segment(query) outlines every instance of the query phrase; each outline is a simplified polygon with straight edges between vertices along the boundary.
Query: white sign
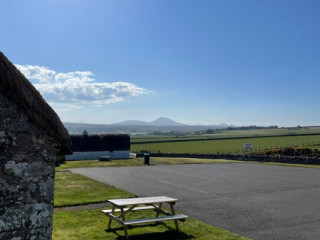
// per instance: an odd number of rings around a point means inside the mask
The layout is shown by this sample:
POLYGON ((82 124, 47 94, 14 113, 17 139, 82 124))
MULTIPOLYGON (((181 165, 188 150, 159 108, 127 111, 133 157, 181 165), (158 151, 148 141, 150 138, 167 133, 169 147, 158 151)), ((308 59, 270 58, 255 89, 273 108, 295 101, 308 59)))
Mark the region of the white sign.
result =
POLYGON ((244 150, 252 150, 252 144, 250 143, 244 143, 244 150))

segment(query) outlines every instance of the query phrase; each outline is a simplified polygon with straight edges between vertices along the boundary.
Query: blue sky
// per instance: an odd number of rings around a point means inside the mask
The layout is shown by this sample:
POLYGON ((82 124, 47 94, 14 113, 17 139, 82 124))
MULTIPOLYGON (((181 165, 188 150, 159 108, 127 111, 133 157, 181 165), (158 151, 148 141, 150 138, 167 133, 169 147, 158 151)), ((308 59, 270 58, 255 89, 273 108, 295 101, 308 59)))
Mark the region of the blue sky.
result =
POLYGON ((199 0, 122 0, 0 0, 1 51, 21 70, 36 87, 64 122, 111 123, 132 119, 150 121, 163 116, 188 124, 213 124, 224 123, 240 125, 274 125, 285 126, 308 125, 320 125, 320 113, 318 104, 320 85, 320 1, 272 0, 199 0))

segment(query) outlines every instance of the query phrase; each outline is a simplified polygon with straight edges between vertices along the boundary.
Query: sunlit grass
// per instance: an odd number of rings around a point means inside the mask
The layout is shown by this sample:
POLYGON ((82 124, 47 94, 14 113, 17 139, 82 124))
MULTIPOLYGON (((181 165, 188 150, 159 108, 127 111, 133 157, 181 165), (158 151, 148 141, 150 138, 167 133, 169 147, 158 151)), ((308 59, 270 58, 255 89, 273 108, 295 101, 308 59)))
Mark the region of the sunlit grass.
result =
POLYGON ((320 148, 320 135, 310 135, 308 136, 296 136, 274 137, 252 138, 234 139, 212 140, 197 141, 177 142, 150 143, 140 144, 131 144, 131 151, 138 152, 146 150, 151 152, 174 153, 201 153, 205 154, 210 153, 216 154, 217 153, 230 153, 243 154, 243 149, 244 143, 252 143, 254 153, 268 148, 276 148, 298 146, 304 146, 312 148, 320 148))
MULTIPOLYGON (((105 215, 101 213, 101 209, 96 210, 84 211, 74 211, 56 212, 54 213, 53 236, 53 240, 59 240, 63 239, 74 240, 114 240, 123 239, 124 234, 120 224, 116 223, 113 220, 112 227, 113 231, 107 231, 107 225, 108 219, 105 215)), ((179 224, 180 232, 175 231, 175 227, 173 221, 169 221, 158 224, 147 224, 134 226, 134 227, 128 229, 129 239, 134 240, 183 240, 187 239, 202 240, 245 240, 246 238, 240 236, 222 229, 212 226, 191 218, 187 218, 185 222, 179 224)), ((154 217, 154 211, 141 211, 133 213, 135 218, 147 218, 154 217)))
POLYGON ((112 198, 120 198, 133 197, 134 195, 121 190, 106 184, 96 181, 84 176, 78 174, 68 173, 56 173, 55 181, 54 202, 54 206, 69 206, 83 204, 102 202, 112 198))
MULTIPOLYGON (((53 236, 53 240, 60 240, 64 239, 71 240, 114 240, 123 239, 124 234, 120 224, 116 223, 113 220, 112 227, 113 231, 107 231, 107 225, 108 219, 105 215, 101 213, 101 209, 96 210, 84 211, 74 211, 56 212, 54 213, 53 236)), ((129 239, 134 240, 184 240, 188 239, 201 240, 245 240, 245 238, 222 229, 212 226, 191 218, 187 218, 185 222, 179 224, 180 232, 175 231, 175 227, 173 221, 169 221, 158 224, 147 224, 134 226, 134 227, 128 229, 129 239)), ((134 218, 147 218, 154 217, 154 212, 150 211, 142 211, 140 212, 135 212, 134 218)))
POLYGON ((69 168, 73 168, 92 167, 109 167, 118 166, 116 167, 123 166, 140 166, 144 165, 143 159, 142 158, 138 158, 136 159, 115 160, 109 161, 87 160, 75 161, 68 161, 64 164, 62 164, 58 167, 56 167, 56 171, 65 171, 69 168))
MULTIPOLYGON (((105 161, 92 160, 72 161, 68 161, 60 166, 56 167, 56 171, 65 171, 69 168, 75 168, 98 167, 110 167, 133 166, 144 166, 144 158, 135 158, 137 159, 117 160, 113 160, 109 162, 105 161)), ((150 157, 150 165, 159 164, 190 164, 213 163, 225 163, 240 162, 238 161, 229 160, 223 159, 210 159, 188 158, 170 158, 150 157)))

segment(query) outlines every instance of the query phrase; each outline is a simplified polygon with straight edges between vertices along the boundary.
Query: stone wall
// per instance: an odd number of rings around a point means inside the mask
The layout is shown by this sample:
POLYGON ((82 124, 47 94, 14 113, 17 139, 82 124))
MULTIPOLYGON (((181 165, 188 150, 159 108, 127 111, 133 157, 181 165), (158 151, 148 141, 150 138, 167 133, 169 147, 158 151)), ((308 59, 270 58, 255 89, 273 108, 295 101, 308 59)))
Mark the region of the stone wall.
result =
POLYGON ((43 133, 27 120, 27 116, 17 108, 15 104, 9 101, 0 93, 0 240, 32 240, 51 239, 53 206, 54 178, 54 166, 56 154, 52 138, 43 133))
MULTIPOLYGON (((223 159, 236 160, 245 161, 268 162, 288 163, 295 164, 301 164, 320 165, 320 159, 319 157, 297 156, 283 156, 261 155, 247 155, 225 154, 205 154, 197 153, 193 154, 189 153, 150 153, 151 158, 152 157, 163 157, 186 158, 190 158, 213 159, 223 159)), ((135 157, 144 157, 144 153, 139 153, 135 155, 137 156, 135 157)))

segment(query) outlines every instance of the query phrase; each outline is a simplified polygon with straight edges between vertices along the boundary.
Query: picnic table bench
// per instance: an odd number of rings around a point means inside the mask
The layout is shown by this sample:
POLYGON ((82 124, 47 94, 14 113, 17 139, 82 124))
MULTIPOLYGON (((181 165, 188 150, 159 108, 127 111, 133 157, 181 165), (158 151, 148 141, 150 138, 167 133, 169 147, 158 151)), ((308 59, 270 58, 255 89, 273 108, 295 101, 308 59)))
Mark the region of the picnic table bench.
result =
POLYGON ((129 198, 123 199, 113 199, 107 201, 112 204, 112 209, 103 210, 101 211, 109 217, 108 228, 110 228, 113 220, 123 225, 123 228, 125 236, 128 240, 128 226, 132 225, 172 220, 175 222, 176 229, 179 231, 178 221, 184 221, 188 217, 183 214, 175 214, 174 206, 178 199, 176 199, 164 196, 159 196, 157 197, 129 198), (131 220, 126 220, 126 214, 130 212, 138 211, 143 210, 151 210, 149 209, 155 210, 156 214, 154 218, 135 219, 131 220), (170 205, 171 213, 165 211, 162 207, 164 203, 170 205), (114 215, 116 213, 122 213, 118 216, 114 215), (161 214, 165 216, 158 216, 161 214))

